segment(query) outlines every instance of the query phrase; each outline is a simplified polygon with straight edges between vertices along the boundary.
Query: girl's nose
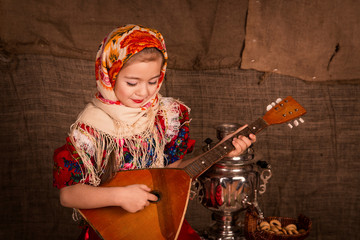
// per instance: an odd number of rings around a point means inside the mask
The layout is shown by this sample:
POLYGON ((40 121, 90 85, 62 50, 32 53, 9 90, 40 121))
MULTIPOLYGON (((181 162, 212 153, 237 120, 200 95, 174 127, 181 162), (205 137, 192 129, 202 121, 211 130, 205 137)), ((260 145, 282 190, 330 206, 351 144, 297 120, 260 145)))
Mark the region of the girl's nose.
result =
POLYGON ((147 96, 148 92, 148 88, 144 85, 140 85, 142 86, 139 86, 137 93, 137 95, 143 97, 147 96))

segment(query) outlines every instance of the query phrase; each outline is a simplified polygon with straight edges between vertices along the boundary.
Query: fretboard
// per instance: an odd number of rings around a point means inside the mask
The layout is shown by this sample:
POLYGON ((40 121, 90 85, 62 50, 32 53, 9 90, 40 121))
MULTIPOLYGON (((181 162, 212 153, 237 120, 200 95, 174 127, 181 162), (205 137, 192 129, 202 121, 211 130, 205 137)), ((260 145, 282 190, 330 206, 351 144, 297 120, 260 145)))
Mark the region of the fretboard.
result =
POLYGON ((199 156, 199 158, 194 161, 183 168, 193 180, 199 176, 214 164, 226 156, 230 152, 235 149, 232 143, 232 139, 241 135, 248 137, 251 133, 256 134, 258 133, 269 125, 261 118, 259 118, 251 124, 245 128, 238 132, 233 133, 228 139, 221 142, 212 148, 208 151, 199 156))

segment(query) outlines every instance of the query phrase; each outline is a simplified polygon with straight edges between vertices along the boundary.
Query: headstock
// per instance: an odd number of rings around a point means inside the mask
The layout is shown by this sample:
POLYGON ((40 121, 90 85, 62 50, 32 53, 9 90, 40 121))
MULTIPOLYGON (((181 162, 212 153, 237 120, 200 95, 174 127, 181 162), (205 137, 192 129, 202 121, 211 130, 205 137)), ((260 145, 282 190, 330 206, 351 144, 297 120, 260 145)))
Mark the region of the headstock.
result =
MULTIPOLYGON (((294 126, 298 126, 299 124, 304 122, 304 120, 300 117, 305 114, 306 114, 306 110, 297 102, 290 96, 289 96, 283 100, 279 98, 274 102, 267 106, 267 113, 263 116, 263 120, 267 122, 270 125, 274 124, 278 124, 288 122, 292 120, 294 120, 293 124, 294 124, 294 126)), ((288 125, 291 129, 293 126, 290 122, 288 125)))

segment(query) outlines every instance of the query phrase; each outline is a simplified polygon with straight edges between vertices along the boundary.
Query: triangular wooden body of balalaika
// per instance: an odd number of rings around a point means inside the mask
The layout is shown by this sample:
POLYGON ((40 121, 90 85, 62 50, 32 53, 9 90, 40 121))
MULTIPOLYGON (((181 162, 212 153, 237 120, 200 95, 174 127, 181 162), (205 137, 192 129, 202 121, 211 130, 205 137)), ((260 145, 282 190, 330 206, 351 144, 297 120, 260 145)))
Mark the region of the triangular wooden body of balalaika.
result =
POLYGON ((131 240, 155 239, 159 240, 164 239, 177 239, 181 226, 183 222, 188 202, 191 183, 191 178, 183 169, 160 168, 162 169, 147 169, 123 171, 117 173, 115 177, 109 182, 102 185, 108 187, 121 186, 125 186, 133 184, 144 184, 150 187, 154 191, 160 192, 160 201, 151 204, 143 210, 135 213, 130 213, 124 210, 120 207, 107 207, 95 209, 80 209, 79 211, 85 219, 98 233, 104 240, 132 239, 131 240))

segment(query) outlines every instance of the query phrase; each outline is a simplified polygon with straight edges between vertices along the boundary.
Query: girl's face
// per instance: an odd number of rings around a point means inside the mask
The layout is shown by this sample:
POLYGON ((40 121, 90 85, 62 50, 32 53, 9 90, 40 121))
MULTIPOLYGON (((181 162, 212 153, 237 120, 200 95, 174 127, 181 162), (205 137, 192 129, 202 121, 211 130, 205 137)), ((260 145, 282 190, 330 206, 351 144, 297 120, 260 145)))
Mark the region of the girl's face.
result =
POLYGON ((118 74, 115 85, 114 91, 116 96, 121 103, 128 107, 137 108, 141 107, 146 102, 157 92, 158 88, 158 83, 162 66, 162 59, 158 57, 158 59, 150 61, 145 62, 139 61, 135 61, 130 63, 122 68, 118 74))

